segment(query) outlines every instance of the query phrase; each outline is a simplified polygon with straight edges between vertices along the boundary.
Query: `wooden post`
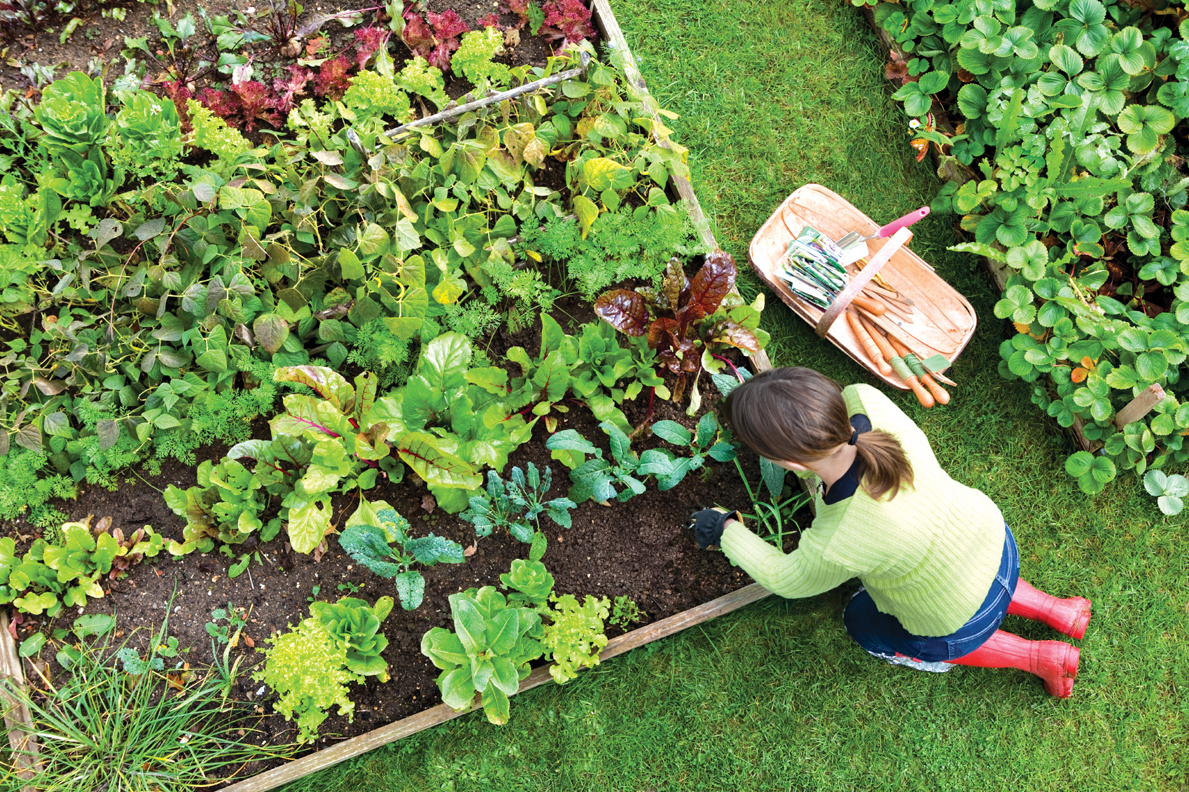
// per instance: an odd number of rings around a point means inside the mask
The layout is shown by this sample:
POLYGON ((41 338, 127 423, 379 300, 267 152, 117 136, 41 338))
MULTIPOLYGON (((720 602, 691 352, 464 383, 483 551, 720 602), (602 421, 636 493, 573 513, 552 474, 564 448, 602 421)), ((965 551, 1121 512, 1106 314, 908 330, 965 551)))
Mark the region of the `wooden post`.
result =
MULTIPOLYGON (((32 735, 33 730, 30 712, 24 702, 10 695, 6 688, 0 687, 0 693, 4 701, 4 719, 17 777, 30 782, 40 773, 41 768, 36 741, 32 735)), ((0 672, 7 683, 20 693, 24 693, 26 689, 24 674, 14 640, 9 630, 8 608, 3 606, 0 610, 0 672)), ((22 792, 34 792, 34 787, 27 785, 22 787, 22 792)))
MULTIPOLYGON (((248 779, 223 788, 222 792, 263 792, 335 765, 381 746, 451 720, 467 713, 453 710, 443 704, 319 751, 248 779)), ((713 618, 736 610, 770 595, 768 591, 755 583, 714 600, 612 639, 600 654, 600 660, 606 660, 713 618)), ((517 694, 552 681, 548 665, 536 669, 520 684, 517 694)))

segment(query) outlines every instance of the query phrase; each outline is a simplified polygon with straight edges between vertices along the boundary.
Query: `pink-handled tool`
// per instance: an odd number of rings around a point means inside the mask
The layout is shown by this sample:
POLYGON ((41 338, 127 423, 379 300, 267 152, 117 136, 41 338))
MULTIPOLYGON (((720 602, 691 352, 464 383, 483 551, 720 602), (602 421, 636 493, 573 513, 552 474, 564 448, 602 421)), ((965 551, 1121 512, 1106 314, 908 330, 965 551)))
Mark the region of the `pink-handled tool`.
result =
POLYGON ((860 236, 859 232, 850 232, 839 239, 837 243, 842 251, 841 262, 843 266, 847 266, 868 256, 869 253, 866 242, 873 239, 890 237, 899 230, 912 224, 928 215, 930 211, 929 207, 922 207, 880 228, 876 233, 869 236, 860 236))
POLYGON ((858 232, 849 232, 837 241, 838 246, 844 249, 877 238, 887 238, 900 229, 910 225, 925 217, 930 213, 930 209, 926 206, 913 211, 894 221, 882 227, 874 234, 862 238, 858 232))

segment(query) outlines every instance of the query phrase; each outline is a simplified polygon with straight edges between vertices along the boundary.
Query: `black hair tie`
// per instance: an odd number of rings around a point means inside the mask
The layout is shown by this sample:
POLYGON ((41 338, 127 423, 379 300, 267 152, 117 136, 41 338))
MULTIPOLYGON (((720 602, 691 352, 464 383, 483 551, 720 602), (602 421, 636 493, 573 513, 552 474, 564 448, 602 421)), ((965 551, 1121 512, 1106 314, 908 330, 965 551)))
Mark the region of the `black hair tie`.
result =
POLYGON ((857 438, 859 434, 858 429, 852 429, 852 433, 850 438, 847 445, 855 446, 857 442, 857 438))

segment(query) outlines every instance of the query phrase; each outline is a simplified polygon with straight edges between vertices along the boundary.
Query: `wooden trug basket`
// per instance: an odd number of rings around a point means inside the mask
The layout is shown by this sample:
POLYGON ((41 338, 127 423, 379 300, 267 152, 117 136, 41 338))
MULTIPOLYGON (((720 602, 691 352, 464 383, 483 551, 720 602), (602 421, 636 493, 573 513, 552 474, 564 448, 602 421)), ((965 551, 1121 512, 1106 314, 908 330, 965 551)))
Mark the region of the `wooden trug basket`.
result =
POLYGON ((971 304, 917 255, 905 247, 912 233, 904 228, 888 239, 868 240, 869 259, 847 266, 850 284, 825 311, 796 297, 775 273, 789 242, 808 224, 835 241, 853 230, 867 236, 878 232, 880 226, 839 195, 818 184, 807 184, 794 191, 774 212, 753 237, 748 250, 748 260, 755 273, 797 314, 819 333, 878 378, 894 388, 909 390, 907 383, 896 374, 881 375, 847 321, 836 321, 856 294, 877 272, 897 291, 895 296, 873 283, 864 294, 877 297, 890 307, 883 316, 865 315, 871 323, 899 339, 922 360, 937 353, 953 363, 974 334, 978 318, 971 304))

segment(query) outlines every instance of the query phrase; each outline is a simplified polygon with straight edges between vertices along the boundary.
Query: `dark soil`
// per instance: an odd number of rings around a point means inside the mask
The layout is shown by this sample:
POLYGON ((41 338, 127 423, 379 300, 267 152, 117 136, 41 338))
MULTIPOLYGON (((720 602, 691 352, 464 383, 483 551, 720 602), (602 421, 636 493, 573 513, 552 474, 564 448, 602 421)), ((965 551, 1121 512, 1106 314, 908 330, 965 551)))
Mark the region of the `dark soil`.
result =
MULTIPOLYGON (((183 651, 178 660, 198 670, 213 663, 212 643, 206 629, 213 609, 232 605, 250 614, 243 640, 235 650, 249 673, 264 661, 259 649, 308 615, 308 602, 354 595, 372 602, 385 594, 398 599, 392 583, 353 563, 331 536, 324 553, 305 556, 289 551, 283 536, 262 545, 251 539, 230 555, 215 553, 173 559, 166 552, 133 568, 124 579, 104 582, 105 596, 88 604, 85 613, 112 613, 118 618, 114 639, 145 651, 164 620, 183 651), (245 572, 232 580, 227 569, 244 552, 258 555, 245 572)), ((748 493, 734 465, 709 462, 670 492, 653 489, 625 503, 583 503, 573 513, 573 527, 566 531, 544 518, 541 527, 550 541, 544 560, 561 594, 631 597, 646 615, 636 628, 711 600, 750 582, 717 551, 699 551, 688 527, 690 512, 713 504, 747 508, 748 493)), ((385 482, 367 493, 368 500, 386 500, 412 523, 414 536, 433 532, 474 548, 466 563, 425 569, 425 602, 412 613, 396 608, 383 624, 391 680, 352 687, 355 722, 332 714, 312 750, 335 740, 356 736, 439 703, 435 667, 419 652, 422 634, 434 626, 452 627, 447 596, 470 587, 495 585, 514 559, 527 556, 528 546, 502 533, 476 541, 473 526, 440 510, 422 482, 409 472, 401 483, 385 482)), ((21 64, 59 65, 57 77, 99 58, 110 64, 109 81, 121 72, 124 37, 148 36, 151 44, 160 38, 151 19, 155 5, 136 3, 122 22, 92 14, 65 45, 58 42, 59 24, 8 41, 7 64, 0 66, 0 88, 34 89, 21 64)), ((159 475, 130 470, 117 492, 83 485, 76 500, 54 505, 74 520, 109 517, 126 535, 146 524, 168 539, 181 539, 183 522, 168 509, 160 493, 169 485, 185 488, 196 484, 195 469, 170 460, 162 463, 159 475)), ((297 730, 272 711, 271 695, 244 673, 237 694, 260 713, 263 739, 274 744, 291 743, 297 730)), ((550 498, 566 493, 569 472, 543 447, 548 434, 543 420, 535 429, 532 441, 513 454, 509 466, 552 468, 554 478, 550 498)), ((504 63, 544 65, 552 50, 551 43, 521 30, 519 41, 511 34, 504 63)), ((556 430, 573 428, 606 449, 606 438, 587 408, 574 401, 559 415, 556 430)), ((455 10, 473 29, 478 19, 501 9, 494 0, 428 0, 428 11, 455 10)), ((171 5, 173 22, 204 7, 209 16, 249 7, 249 3, 181 1, 171 5)), ((515 335, 497 333, 488 350, 495 360, 514 344, 536 351, 539 329, 515 335)), ((568 332, 594 316, 588 304, 560 303, 555 313, 568 332)), ((71 609, 52 623, 27 617, 14 631, 20 639, 45 628, 68 627, 79 611, 71 609)), ((0 533, 17 538, 20 553, 39 532, 22 519, 0 526, 0 533)), ((671 419, 693 427, 682 406, 657 400, 652 420, 671 419)), ((648 393, 623 408, 634 426, 650 414, 648 393)), ((338 496, 333 517, 339 529, 355 507, 355 496, 338 496)), ((352 33, 330 22, 322 30, 339 46, 346 46, 352 33)), ((758 460, 746 451, 740 461, 751 482, 759 482, 758 460)), ((701 382, 705 409, 714 409, 717 398, 708 381, 701 382)), ((221 458, 227 448, 214 445, 200 452, 198 461, 221 458)), ((40 672, 48 676, 64 673, 52 660, 38 661, 40 672)), ((661 443, 651 436, 633 443, 637 453, 661 443)), ((564 182, 564 163, 544 179, 564 182)), ((306 4, 306 15, 339 8, 306 4)), ((268 437, 267 423, 260 419, 253 436, 268 437)), ((404 46, 397 41, 392 50, 399 66, 404 46)), ((517 18, 503 13, 499 22, 511 28, 517 18)), ((243 768, 240 778, 268 768, 263 766, 243 768)), ((38 686, 40 676, 27 667, 27 677, 38 686)), ((466 89, 447 83, 453 97, 466 89)), ((150 69, 146 82, 158 82, 150 69)))
MULTIPOLYGON (((205 628, 213 609, 231 604, 251 611, 245 634, 256 649, 240 644, 246 669, 260 665, 268 638, 307 617, 310 598, 332 601, 351 594, 373 602, 382 595, 397 597, 392 583, 353 563, 332 536, 321 560, 288 551, 282 537, 262 545, 243 544, 238 550, 259 551, 264 564, 253 563, 235 580, 227 576, 231 558, 215 553, 171 559, 167 552, 134 568, 125 579, 105 582, 105 598, 90 602, 85 613, 113 613, 117 619, 117 638, 143 650, 168 614, 169 632, 186 651, 179 657, 196 669, 212 663, 212 644, 205 628)), ((715 504, 746 508, 749 496, 733 464, 710 463, 669 492, 650 491, 625 503, 583 503, 573 513, 573 528, 564 530, 545 519, 541 526, 550 542, 543 561, 555 577, 557 593, 632 598, 647 615, 646 624, 716 598, 749 582, 719 551, 700 551, 687 528, 691 511, 715 504)), ((351 687, 357 713, 353 723, 334 715, 323 726, 318 748, 333 740, 355 736, 440 703, 435 681, 438 671, 419 651, 422 634, 436 625, 452 629, 448 595, 473 586, 495 585, 514 559, 527 556, 528 546, 500 533, 477 541, 471 525, 434 507, 432 496, 413 474, 400 483, 380 485, 366 495, 370 500, 385 499, 412 523, 415 536, 431 532, 477 548, 466 563, 422 570, 426 581, 425 603, 412 613, 396 608, 382 626, 390 642, 384 653, 392 679, 351 687)), ((109 516, 126 534, 147 523, 168 538, 181 538, 182 521, 167 508, 159 492, 169 485, 185 488, 195 483, 195 471, 170 460, 158 476, 132 473, 117 492, 85 486, 75 501, 55 504, 73 519, 109 516)), ((568 486, 567 472, 544 447, 545 427, 538 423, 533 439, 512 456, 511 465, 550 467, 555 475, 550 497, 562 496, 568 486)), ((292 724, 272 713, 270 691, 259 697, 263 733, 272 743, 290 743, 296 734, 292 724)), ((558 421, 558 429, 574 428, 590 439, 606 439, 585 406, 576 405, 558 421)), ((676 405, 658 401, 655 418, 694 424, 676 405)), ((339 526, 354 509, 353 498, 341 495, 334 505, 339 526)), ((256 702, 259 685, 244 674, 238 692, 244 700, 256 702)), ((741 460, 751 482, 759 482, 758 459, 745 451, 741 460)), ((645 396, 626 410, 630 421, 641 421, 648 407, 645 396)), ((22 521, 5 527, 5 534, 28 537, 34 530, 22 521)), ((47 625, 26 618, 19 637, 47 625)), ((78 613, 65 611, 52 626, 68 626, 78 613)), ((653 438, 633 444, 637 451, 660 444, 653 438)), ((203 456, 217 459, 225 449, 213 447, 203 456)))

